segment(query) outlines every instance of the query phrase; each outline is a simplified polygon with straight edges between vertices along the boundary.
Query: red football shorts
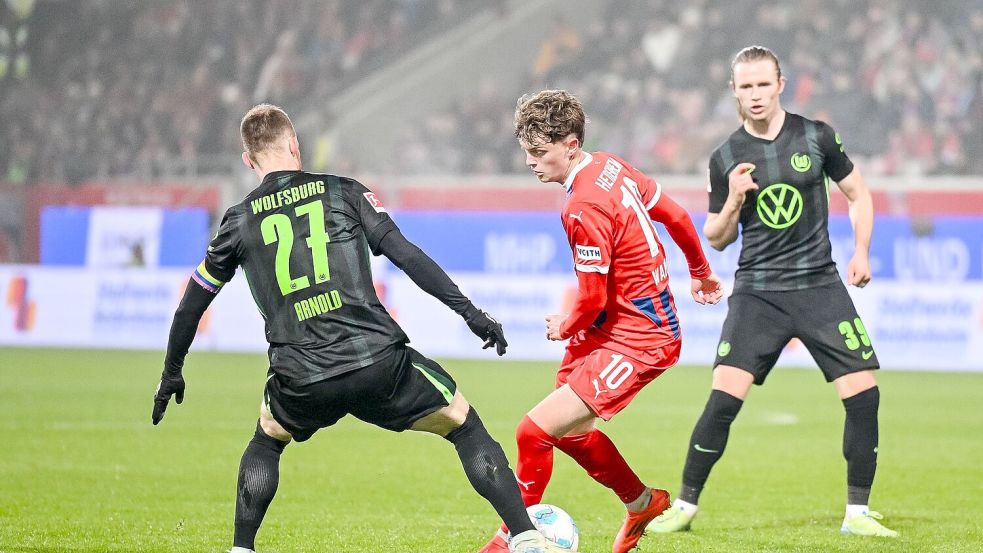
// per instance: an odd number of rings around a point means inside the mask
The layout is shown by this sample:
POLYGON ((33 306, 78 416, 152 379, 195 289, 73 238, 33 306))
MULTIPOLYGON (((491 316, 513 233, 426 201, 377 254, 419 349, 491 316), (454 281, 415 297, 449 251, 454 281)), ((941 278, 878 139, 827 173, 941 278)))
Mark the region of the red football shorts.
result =
POLYGON ((658 359, 656 365, 644 364, 620 352, 600 347, 585 340, 568 346, 556 378, 556 388, 568 383, 571 388, 595 414, 605 420, 609 420, 628 405, 641 389, 677 362, 680 354, 681 341, 676 341, 652 353, 658 359))

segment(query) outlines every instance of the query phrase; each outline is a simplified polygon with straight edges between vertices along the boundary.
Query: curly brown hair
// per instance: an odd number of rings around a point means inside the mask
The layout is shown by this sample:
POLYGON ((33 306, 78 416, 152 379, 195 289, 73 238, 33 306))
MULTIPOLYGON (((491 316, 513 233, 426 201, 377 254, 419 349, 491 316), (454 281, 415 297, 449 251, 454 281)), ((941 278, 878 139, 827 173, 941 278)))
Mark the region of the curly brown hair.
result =
POLYGON ((262 153, 287 132, 292 136, 296 135, 292 122, 284 110, 277 106, 265 103, 254 106, 244 116, 240 125, 240 131, 243 147, 251 160, 256 163, 256 155, 262 153))
POLYGON ((514 118, 515 136, 525 144, 534 145, 561 140, 572 134, 576 135, 582 147, 584 140, 584 133, 587 119, 580 101, 571 94, 563 90, 544 90, 538 93, 525 95, 518 99, 514 118))

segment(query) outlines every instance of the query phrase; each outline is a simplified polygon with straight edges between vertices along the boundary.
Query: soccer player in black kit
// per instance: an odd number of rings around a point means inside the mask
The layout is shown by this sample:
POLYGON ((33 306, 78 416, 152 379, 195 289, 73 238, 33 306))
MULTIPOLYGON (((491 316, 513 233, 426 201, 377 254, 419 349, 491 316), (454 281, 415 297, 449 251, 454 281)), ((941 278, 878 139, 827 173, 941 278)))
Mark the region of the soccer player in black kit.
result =
POLYGON ((847 267, 848 283, 861 288, 870 281, 869 249, 873 220, 872 198, 859 171, 848 158, 840 137, 828 124, 783 111, 779 97, 785 83, 777 57, 769 49, 754 45, 739 52, 732 63, 732 86, 744 124, 713 152, 709 164, 709 214, 703 231, 713 248, 721 250, 736 240, 740 223, 742 243, 735 281, 716 356, 710 397, 693 431, 684 468, 681 492, 673 506, 647 526, 649 531, 670 532, 688 529, 697 511, 698 498, 714 464, 723 454, 731 426, 753 384, 762 385, 786 344, 795 336, 801 340, 838 393, 846 412, 842 452, 847 462, 847 507, 841 530, 844 534, 894 537, 898 534, 880 524, 881 515, 867 508, 877 460, 879 391, 872 371, 880 367, 869 337, 832 260, 828 228, 828 180, 835 181, 847 198, 855 239, 855 252, 847 267))
POLYGON ((173 394, 178 404, 184 396, 183 364, 199 321, 212 299, 241 266, 265 323, 270 365, 257 428, 240 461, 232 553, 252 552, 259 527, 278 486, 280 455, 291 439, 301 442, 348 414, 391 431, 416 430, 438 434, 454 444, 468 478, 477 492, 487 499, 514 531, 509 550, 524 553, 546 553, 555 550, 532 525, 505 453, 458 390, 453 378, 437 363, 407 346, 408 338, 379 301, 373 285, 369 254, 385 255, 423 289, 463 317, 472 331, 501 356, 508 346, 500 324, 471 303, 432 258, 405 239, 376 196, 353 178, 302 172, 299 143, 289 116, 277 106, 261 104, 248 111, 241 122, 243 161, 262 181, 243 201, 228 209, 205 257, 193 275, 172 323, 162 377, 155 396, 152 423, 158 425, 173 394))

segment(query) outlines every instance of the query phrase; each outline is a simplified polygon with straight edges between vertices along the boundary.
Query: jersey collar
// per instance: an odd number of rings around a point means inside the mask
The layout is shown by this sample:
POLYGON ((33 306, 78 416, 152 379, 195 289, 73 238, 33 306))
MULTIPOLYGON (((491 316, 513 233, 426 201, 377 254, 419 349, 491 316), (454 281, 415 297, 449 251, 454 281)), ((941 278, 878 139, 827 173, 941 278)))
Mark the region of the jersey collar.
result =
POLYGON ((287 179, 301 172, 300 170, 280 170, 276 171, 273 171, 267 174, 262 180, 262 184, 272 183, 281 179, 287 179))
POLYGON ((585 156, 583 160, 575 166, 563 184, 564 188, 568 194, 571 192, 573 182, 578 173, 592 161, 592 156, 590 153, 584 152, 585 156))
POLYGON ((785 111, 784 119, 781 127, 775 137, 771 139, 765 138, 751 134, 745 127, 743 123, 739 129, 750 139, 757 142, 765 144, 772 144, 778 141, 778 140, 783 134, 789 126, 791 117, 794 115, 789 112, 785 111))

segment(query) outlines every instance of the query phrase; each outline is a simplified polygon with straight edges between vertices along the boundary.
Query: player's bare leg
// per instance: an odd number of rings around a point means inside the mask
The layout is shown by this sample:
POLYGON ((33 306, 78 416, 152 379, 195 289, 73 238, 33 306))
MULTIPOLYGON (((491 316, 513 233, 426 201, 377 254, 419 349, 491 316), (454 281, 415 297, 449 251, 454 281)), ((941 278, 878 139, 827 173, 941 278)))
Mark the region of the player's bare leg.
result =
POLYGON ((714 368, 711 394, 703 412, 692 433, 683 473, 683 481, 679 497, 674 501, 672 507, 648 525, 648 530, 657 533, 675 532, 688 529, 697 512, 698 499, 713 466, 722 457, 729 435, 729 430, 753 384, 754 378, 750 372, 729 365, 719 365, 714 368))
POLYGON ((877 385, 873 370, 865 370, 846 374, 834 380, 833 384, 841 400, 851 397, 874 387, 877 385))
POLYGON ((461 426, 465 421, 468 414, 471 409, 471 406, 460 392, 455 392, 451 403, 447 406, 441 409, 423 417, 414 422, 410 428, 411 430, 431 433, 444 437, 453 430, 461 426))
POLYGON ((278 487, 280 455, 291 439, 291 435, 274 420, 266 405, 262 403, 260 407, 260 416, 255 433, 245 450, 241 459, 237 486, 234 541, 232 553, 243 553, 255 550, 255 537, 278 487))
POLYGON ((526 512, 515 476, 509 466, 508 460, 500 445, 489 435, 477 413, 468 403, 460 392, 456 392, 450 405, 420 419, 411 426, 412 430, 434 433, 443 437, 454 444, 468 478, 475 490, 490 503, 515 534, 513 539, 517 545, 524 542, 528 544, 516 551, 530 550, 530 532, 538 534, 526 512))
POLYGON ((868 509, 869 498, 876 469, 878 445, 878 425, 879 391, 872 369, 843 375, 832 382, 844 406, 846 414, 844 427, 843 454, 847 461, 847 480, 848 486, 846 511, 840 531, 845 534, 896 537, 898 533, 885 527, 879 521, 882 515, 868 509))

